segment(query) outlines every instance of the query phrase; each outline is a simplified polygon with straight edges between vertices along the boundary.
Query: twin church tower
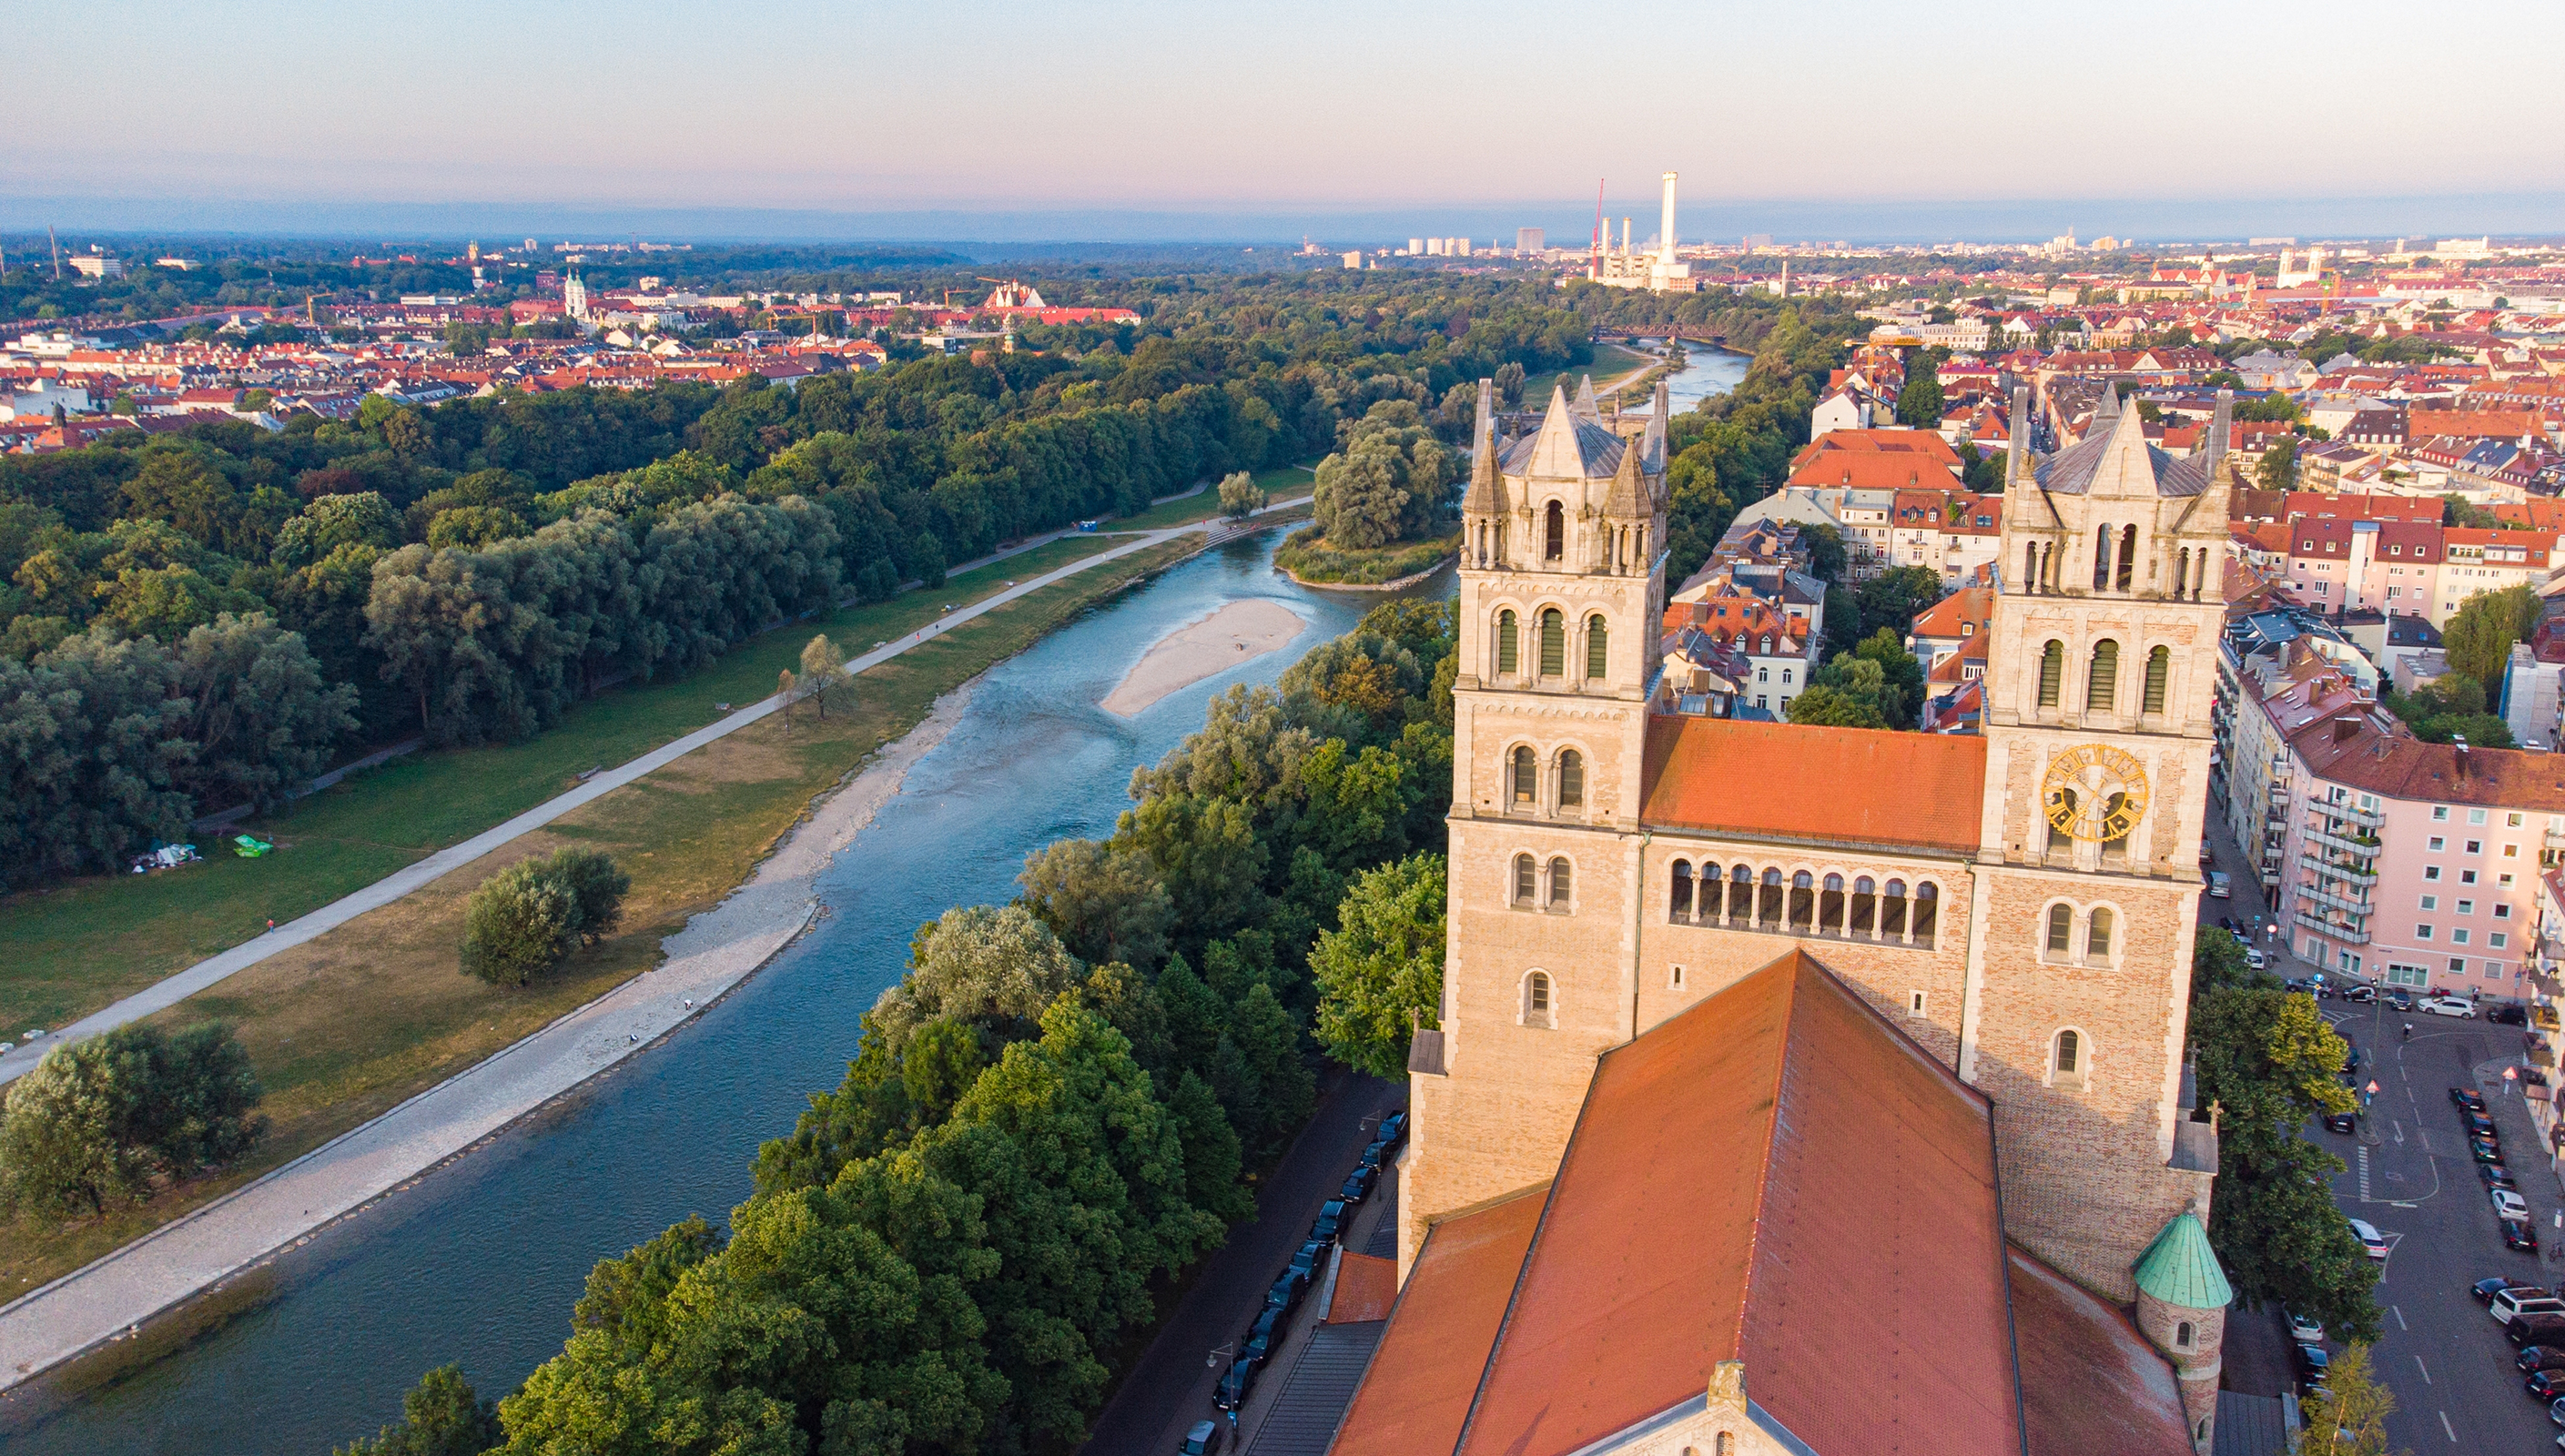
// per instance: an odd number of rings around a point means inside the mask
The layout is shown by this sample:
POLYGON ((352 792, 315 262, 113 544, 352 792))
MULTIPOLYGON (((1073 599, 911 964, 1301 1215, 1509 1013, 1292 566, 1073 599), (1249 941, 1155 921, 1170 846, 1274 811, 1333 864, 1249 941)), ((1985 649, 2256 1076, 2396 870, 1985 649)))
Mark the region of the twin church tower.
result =
MULTIPOLYGON (((1652 414, 1605 420, 1591 398, 1554 392, 1537 427, 1505 440, 1484 381, 1463 520, 1447 961, 1439 1034, 1421 1035, 1413 1060, 1414 1140, 1401 1173, 1401 1277, 1436 1221, 1554 1176, 1602 1058, 1796 948, 1851 986, 1918 1049, 1991 1102, 2004 1235, 2094 1292, 2123 1304, 2139 1296, 2141 1259, 2186 1212, 2205 1223, 2215 1162, 2215 1128, 2188 1105, 2184 1056, 2227 520, 2224 403, 2205 452, 2179 461, 2146 444, 2135 413, 2109 408, 2082 443, 2034 464, 2026 450, 2027 401, 2016 393, 1982 734, 1946 736, 1679 716, 1657 690, 1666 595, 1666 472, 1672 422, 1662 384, 1652 414)), ((2187 1388, 2215 1375, 2215 1348, 2182 1367, 2187 1388)))

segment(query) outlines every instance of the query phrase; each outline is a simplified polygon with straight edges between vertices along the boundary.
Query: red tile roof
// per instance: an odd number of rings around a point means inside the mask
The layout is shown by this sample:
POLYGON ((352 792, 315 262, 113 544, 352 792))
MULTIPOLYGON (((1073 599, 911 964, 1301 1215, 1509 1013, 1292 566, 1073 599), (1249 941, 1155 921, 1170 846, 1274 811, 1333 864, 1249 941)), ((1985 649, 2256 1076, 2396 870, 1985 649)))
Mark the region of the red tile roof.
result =
POLYGON ((1971 853, 1979 846, 1985 757, 1983 737, 1662 716, 1649 721, 1641 819, 1649 826, 1731 832, 1759 838, 1924 847, 1971 853))
POLYGON ((2170 1366, 2120 1310, 2095 1298, 2031 1255, 2013 1246, 2007 1249, 2016 1351, 2031 1456, 2118 1456, 2122 1453, 2189 1451, 2190 1444, 2178 1386, 2170 1366))
POLYGON ((1401 1456, 1451 1452, 1457 1444, 1543 1206, 1544 1184, 1445 1217, 1431 1228, 1331 1449, 1330 1456, 1401 1456))
POLYGON ((1348 1252, 1341 1254, 1328 1307, 1321 1318, 1327 1323, 1341 1324, 1377 1321, 1388 1319, 1397 1294, 1396 1260, 1348 1252))

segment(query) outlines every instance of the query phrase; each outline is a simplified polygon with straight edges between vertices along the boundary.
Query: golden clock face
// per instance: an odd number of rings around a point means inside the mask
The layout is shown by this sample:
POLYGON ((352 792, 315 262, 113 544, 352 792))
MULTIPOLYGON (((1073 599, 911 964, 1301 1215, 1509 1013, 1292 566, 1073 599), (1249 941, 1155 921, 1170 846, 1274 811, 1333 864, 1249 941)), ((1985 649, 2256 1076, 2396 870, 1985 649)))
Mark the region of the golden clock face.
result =
POLYGON ((2077 840, 2107 841, 2125 838, 2144 814, 2150 789, 2142 764, 2131 754, 2109 745, 2087 744, 2068 749, 2053 759, 2043 779, 2044 812, 2052 828, 2077 840))

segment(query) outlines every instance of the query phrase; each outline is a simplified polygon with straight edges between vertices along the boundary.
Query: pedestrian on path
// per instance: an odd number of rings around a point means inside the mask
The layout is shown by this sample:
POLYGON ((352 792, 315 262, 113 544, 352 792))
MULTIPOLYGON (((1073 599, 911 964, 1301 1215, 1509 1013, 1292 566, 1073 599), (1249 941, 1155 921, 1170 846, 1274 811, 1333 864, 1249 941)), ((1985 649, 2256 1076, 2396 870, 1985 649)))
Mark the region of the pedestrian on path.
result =
POLYGON ((275 927, 275 921, 271 918, 266 921, 266 929, 268 934, 273 934, 275 927))

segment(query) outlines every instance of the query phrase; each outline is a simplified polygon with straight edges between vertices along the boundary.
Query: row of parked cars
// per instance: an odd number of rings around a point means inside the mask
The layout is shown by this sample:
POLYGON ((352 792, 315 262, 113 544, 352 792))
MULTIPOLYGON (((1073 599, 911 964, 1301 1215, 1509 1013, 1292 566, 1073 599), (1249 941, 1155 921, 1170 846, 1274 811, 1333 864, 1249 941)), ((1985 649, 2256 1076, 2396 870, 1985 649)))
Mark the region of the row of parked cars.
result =
MULTIPOLYGON (((2546 1288, 2495 1277, 2478 1281, 2470 1291, 2500 1325, 2516 1351, 2513 1361, 2529 1394, 2545 1402, 2552 1422, 2565 1427, 2565 1301, 2546 1288)), ((2558 1436, 2556 1445, 2565 1449, 2565 1435, 2558 1436)))
POLYGON ((1263 1368, 1287 1332, 1288 1324, 1361 1204, 1374 1194, 1406 1130, 1407 1114, 1399 1111, 1383 1118, 1373 1139, 1334 1196, 1324 1204, 1301 1244, 1269 1289, 1261 1309, 1243 1337, 1230 1365, 1214 1388, 1214 1405, 1226 1418, 1196 1422, 1180 1449, 1180 1456, 1214 1456, 1224 1450, 1238 1412, 1246 1403, 1263 1368))
POLYGON ((2451 1087, 2449 1097, 2458 1115, 2470 1153, 2484 1186, 2506 1248, 2533 1253, 2538 1249, 2531 1212, 2503 1160, 2498 1132, 2483 1096, 2471 1088, 2451 1087))

